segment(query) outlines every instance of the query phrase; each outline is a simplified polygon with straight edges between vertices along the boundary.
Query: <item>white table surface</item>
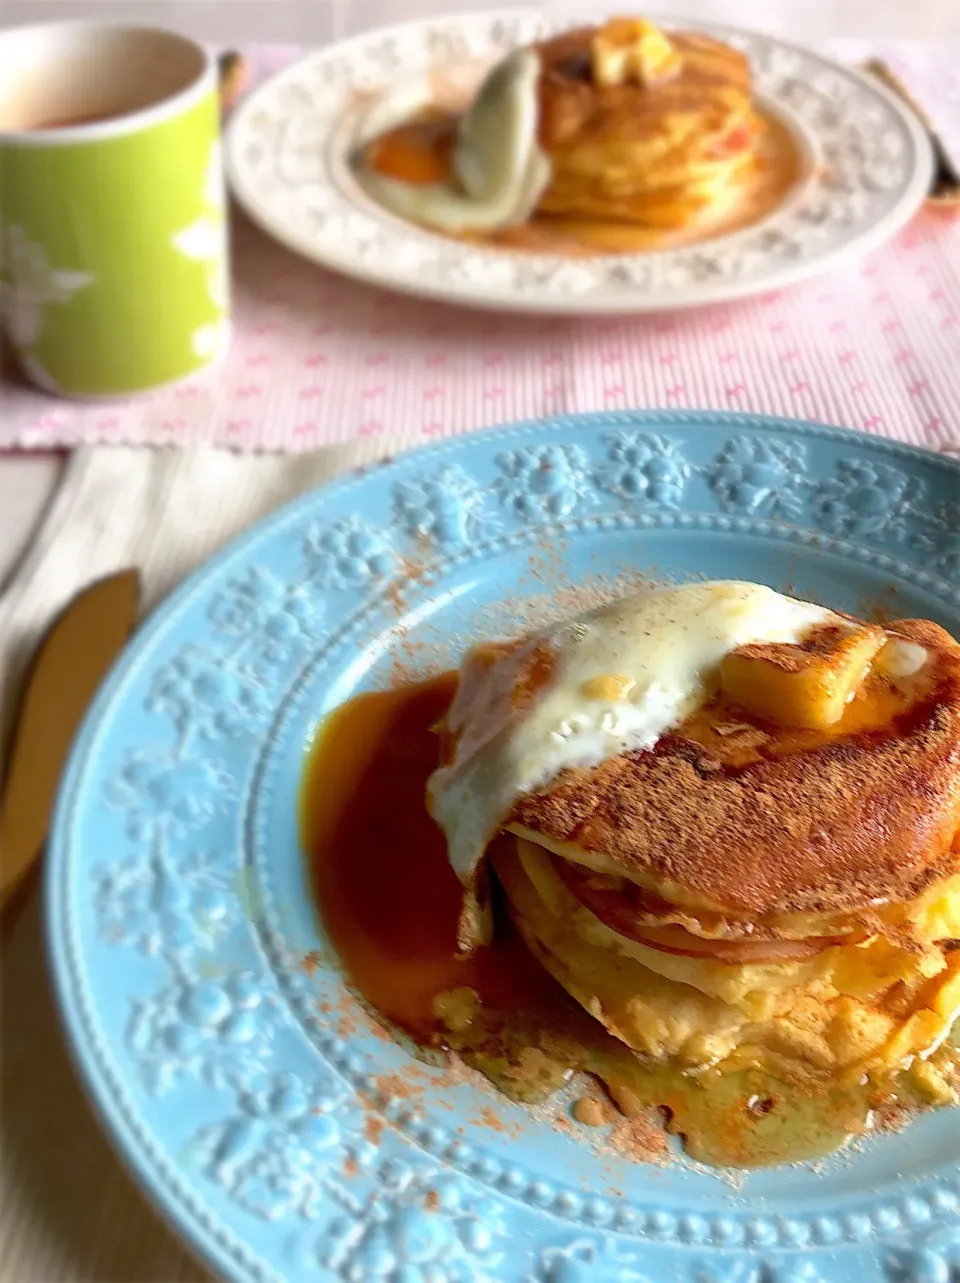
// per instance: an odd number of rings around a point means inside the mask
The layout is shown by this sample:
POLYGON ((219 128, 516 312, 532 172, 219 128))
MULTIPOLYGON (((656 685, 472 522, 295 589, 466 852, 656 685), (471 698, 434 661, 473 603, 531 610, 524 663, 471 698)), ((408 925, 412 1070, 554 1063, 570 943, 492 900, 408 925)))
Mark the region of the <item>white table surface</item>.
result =
POLYGON ((12 456, 0 456, 0 587, 4 584, 43 516, 46 505, 54 491, 63 463, 61 456, 19 454, 12 456))
POLYGON ((539 7, 562 12, 596 15, 632 9, 666 17, 745 24, 808 43, 834 37, 960 41, 960 4, 955 0, 826 0, 643 0, 626 4, 619 0, 491 0, 153 0, 0 0, 0 25, 66 18, 92 17, 113 22, 135 21, 175 27, 201 40, 238 42, 323 43, 388 23, 440 14, 513 7, 539 7))
MULTIPOLYGON (((152 0, 0 0, 0 26, 55 20, 89 18, 113 22, 140 22, 173 27, 202 40, 219 43, 269 42, 319 45, 382 24, 406 19, 496 6, 479 0, 329 0, 152 0)), ((807 43, 838 36, 960 42, 960 0, 843 0, 726 0, 651 0, 650 11, 665 15, 729 21, 763 28, 807 43)), ((58 457, 0 456, 0 586, 4 582, 29 539, 56 484, 62 462, 58 457)), ((563 12, 599 12, 581 0, 544 0, 547 7, 563 12)), ((622 10, 625 5, 601 3, 600 9, 622 10)))

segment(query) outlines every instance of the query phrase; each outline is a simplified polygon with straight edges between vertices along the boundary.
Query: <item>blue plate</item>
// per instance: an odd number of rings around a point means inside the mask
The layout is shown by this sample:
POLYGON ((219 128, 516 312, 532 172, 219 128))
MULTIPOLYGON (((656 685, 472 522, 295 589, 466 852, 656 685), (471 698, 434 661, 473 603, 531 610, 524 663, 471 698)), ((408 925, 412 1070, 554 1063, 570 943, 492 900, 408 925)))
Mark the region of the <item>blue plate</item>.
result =
POLYGON ((681 1162, 659 1170, 604 1155, 477 1085, 450 1082, 380 1036, 346 990, 313 908, 297 831, 297 796, 305 750, 320 717, 349 695, 388 676, 398 621, 431 647, 457 647, 485 612, 532 591, 531 555, 567 583, 629 565, 666 575, 750 578, 856 611, 881 599, 894 614, 927 616, 960 634, 960 467, 931 453, 838 430, 757 416, 682 413, 584 415, 464 437, 352 475, 286 508, 226 550, 177 592, 128 648, 86 720, 62 788, 49 855, 48 930, 59 999, 79 1063, 107 1125, 145 1187, 199 1254, 227 1279, 402 1283, 946 1283, 960 1276, 960 1111, 944 1110, 824 1165, 752 1172, 737 1186, 681 1162), (415 1069, 420 1091, 398 1094, 393 1087, 415 1069), (411 558, 431 572, 408 578, 411 558))

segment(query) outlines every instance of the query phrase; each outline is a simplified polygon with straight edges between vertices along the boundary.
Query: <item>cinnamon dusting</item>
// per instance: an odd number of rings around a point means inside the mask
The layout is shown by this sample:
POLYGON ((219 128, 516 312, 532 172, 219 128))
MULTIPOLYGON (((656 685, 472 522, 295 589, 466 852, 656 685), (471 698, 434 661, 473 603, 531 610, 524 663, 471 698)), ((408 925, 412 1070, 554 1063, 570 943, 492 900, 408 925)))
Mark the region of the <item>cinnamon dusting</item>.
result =
MULTIPOLYGON (((670 1107, 670 1130, 684 1133, 694 1153, 707 1161, 778 1162, 784 1143, 753 1139, 750 1120, 757 1087, 730 1081, 721 1100, 716 1083, 683 1083, 666 1073, 653 1073, 572 1004, 507 932, 485 959, 457 959, 453 945, 459 888, 446 860, 442 836, 422 810, 424 783, 435 763, 436 741, 429 730, 443 715, 453 685, 449 677, 417 688, 361 696, 334 715, 316 756, 319 789, 306 785, 305 808, 335 805, 335 813, 312 811, 306 832, 328 933, 354 983, 376 1009, 427 1047, 447 1055, 441 1083, 478 1082, 478 1069, 517 1099, 538 1101, 560 1131, 569 1131, 571 1122, 546 1104, 573 1068, 590 1068, 591 1056, 604 1062, 603 1082, 620 1111, 608 1102, 613 1131, 604 1140, 615 1152, 644 1161, 663 1161, 670 1145, 653 1105, 670 1107), (438 993, 477 992, 478 1006, 465 1021, 444 1021, 434 1005, 438 993), (384 816, 389 816, 389 841, 384 842, 384 816)), ((739 778, 726 767, 721 746, 710 760, 702 746, 690 742, 685 749, 669 744, 661 768, 686 781, 691 770, 706 788, 720 788, 739 778), (716 760, 715 780, 703 765, 716 760)), ((777 1096, 772 1119, 793 1108, 828 1111, 824 1149, 836 1145, 836 1129, 863 1130, 858 1095, 830 1106, 769 1092, 763 1098, 777 1096)), ((437 1104, 436 1074, 411 1067, 401 1074, 385 1075, 376 1081, 377 1094, 437 1104)), ((946 735, 950 730, 931 715, 898 728, 904 739, 946 735)), ((617 813, 612 786, 600 807, 584 811, 577 821, 585 831, 617 813)), ((504 1127, 494 1110, 482 1109, 475 1120, 481 1126, 504 1127)), ((372 1114, 367 1136, 376 1143, 384 1124, 372 1114)), ((766 776, 752 796, 766 806, 761 793, 776 793, 766 776)), ((873 759, 873 741, 858 746, 859 756, 873 759)), ((352 1024, 345 1008, 337 1022, 346 1033, 352 1024)), ((716 736, 718 744, 735 744, 742 735, 716 736)), ((778 761, 765 759, 757 766, 770 771, 778 761)), ((633 820, 627 809, 618 818, 633 820)))
POLYGON ((519 799, 508 821, 530 836, 604 858, 622 874, 671 881, 714 903, 748 915, 867 910, 880 901, 907 902, 960 867, 960 854, 952 846, 960 815, 960 646, 906 620, 889 630, 926 646, 936 673, 930 694, 884 729, 825 739, 785 737, 788 748, 801 747, 777 756, 773 727, 748 764, 723 770, 723 743, 739 752, 741 736, 718 737, 709 754, 680 730, 663 736, 653 749, 622 754, 595 767, 567 770, 543 790, 519 799), (730 851, 740 852, 734 865, 727 856, 730 851))

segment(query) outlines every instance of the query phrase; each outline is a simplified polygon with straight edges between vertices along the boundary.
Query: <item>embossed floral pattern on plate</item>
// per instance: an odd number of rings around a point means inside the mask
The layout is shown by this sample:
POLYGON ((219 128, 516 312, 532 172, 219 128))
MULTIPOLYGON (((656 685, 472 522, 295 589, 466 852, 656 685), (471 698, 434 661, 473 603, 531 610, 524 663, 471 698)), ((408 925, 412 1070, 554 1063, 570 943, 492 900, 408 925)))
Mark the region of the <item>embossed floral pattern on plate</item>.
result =
POLYGON ((734 574, 804 591, 857 611, 867 599, 934 616, 960 631, 959 464, 914 449, 827 428, 744 415, 618 412, 507 428, 438 445, 337 483, 278 513, 191 580, 146 626, 99 697, 72 760, 53 831, 48 889, 54 972, 77 1057, 111 1130, 154 1197, 223 1278, 290 1283, 663 1283, 951 1283, 960 1268, 960 1119, 948 1112, 816 1173, 778 1169, 747 1180, 740 1193, 681 1164, 657 1173, 594 1152, 478 1087, 441 1081, 390 1040, 377 1036, 343 984, 311 905, 295 824, 302 757, 321 710, 387 670, 390 639, 463 647, 487 607, 630 566, 670 574, 734 574))
POLYGON ((527 311, 626 312, 694 305, 780 287, 831 267, 844 257, 865 251, 897 230, 922 203, 933 170, 929 144, 916 119, 880 86, 830 61, 766 35, 702 24, 743 50, 750 59, 758 94, 783 116, 812 156, 807 182, 770 217, 738 233, 696 246, 641 255, 609 255, 575 259, 462 245, 402 222, 370 202, 350 175, 348 159, 362 125, 356 104, 378 103, 392 92, 404 98, 424 97, 430 76, 491 63, 509 50, 578 20, 548 18, 532 9, 421 21, 382 30, 318 52, 264 85, 236 112, 228 134, 228 170, 234 190, 251 215, 289 247, 334 269, 404 291, 460 302, 527 311))

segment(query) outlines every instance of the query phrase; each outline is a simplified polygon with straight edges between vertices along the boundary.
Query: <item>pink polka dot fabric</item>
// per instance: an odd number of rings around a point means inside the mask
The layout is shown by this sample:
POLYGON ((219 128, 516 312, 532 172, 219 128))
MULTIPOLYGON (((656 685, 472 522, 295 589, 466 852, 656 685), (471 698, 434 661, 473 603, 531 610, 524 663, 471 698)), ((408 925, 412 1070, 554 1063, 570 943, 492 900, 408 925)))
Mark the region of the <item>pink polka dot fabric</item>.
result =
MULTIPOLYGON (((766 412, 836 423, 935 448, 960 443, 960 218, 927 209, 894 240, 864 260, 803 286, 741 302, 668 316, 606 319, 543 319, 471 312, 378 291, 302 262, 259 232, 240 214, 234 220, 234 340, 224 366, 184 385, 119 404, 79 405, 58 401, 11 380, 0 384, 0 448, 47 448, 87 442, 118 442, 151 445, 211 443, 243 450, 295 451, 382 434, 414 443, 511 420, 623 407, 712 407, 766 412)), ((872 52, 886 59, 923 100, 952 151, 960 151, 960 50, 903 45, 871 50, 859 42, 835 42, 829 52, 852 63, 872 52)), ((258 76, 267 74, 296 53, 273 49, 252 51, 258 76)))

